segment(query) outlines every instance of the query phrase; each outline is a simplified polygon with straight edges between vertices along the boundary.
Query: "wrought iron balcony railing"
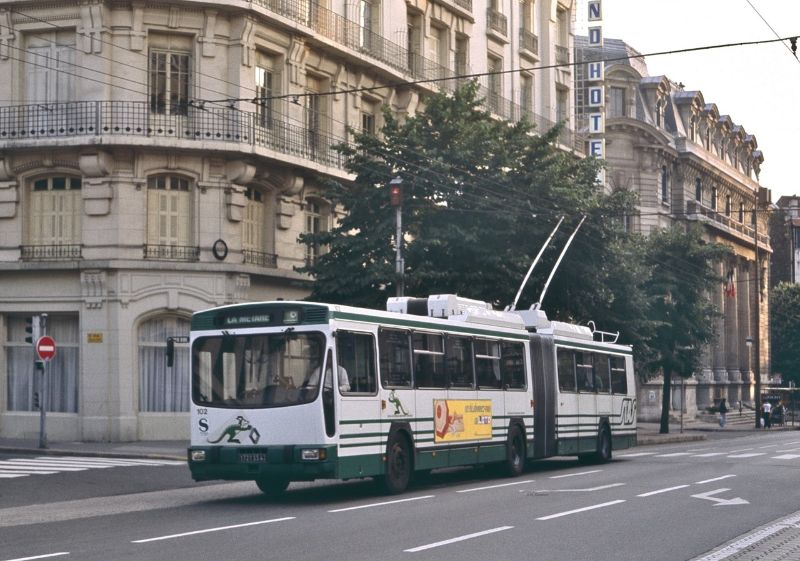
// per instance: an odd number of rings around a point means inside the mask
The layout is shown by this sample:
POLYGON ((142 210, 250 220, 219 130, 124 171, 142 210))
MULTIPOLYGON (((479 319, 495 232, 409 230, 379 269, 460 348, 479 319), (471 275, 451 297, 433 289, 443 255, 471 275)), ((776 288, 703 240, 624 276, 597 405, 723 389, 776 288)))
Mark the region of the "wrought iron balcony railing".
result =
POLYGON ((277 267, 277 255, 275 254, 262 252, 251 250, 243 250, 243 262, 247 264, 252 264, 264 267, 275 268, 277 267))
POLYGON ((293 107, 292 112, 302 118, 299 122, 291 117, 289 103, 284 100, 270 100, 267 111, 248 112, 226 107, 189 105, 185 115, 173 115, 151 112, 148 102, 115 101, 89 101, 0 107, 0 142, 62 137, 101 136, 171 138, 193 141, 215 141, 259 146, 333 167, 343 169, 343 158, 333 147, 346 140, 329 133, 330 121, 320 115, 311 115, 307 108, 293 107))
POLYGON ((146 244, 144 247, 144 259, 186 261, 199 261, 200 248, 196 246, 186 246, 155 244, 146 244))
MULTIPOLYGON (((686 200, 686 214, 688 219, 693 220, 703 217, 704 221, 716 224, 718 226, 724 226, 730 233, 738 233, 740 238, 746 238, 751 240, 755 239, 755 229, 750 225, 739 222, 719 211, 706 206, 697 201, 691 200, 686 200)), ((759 233, 758 236, 759 245, 767 247, 770 242, 769 236, 765 234, 759 233)))
POLYGON ((502 35, 506 36, 508 27, 506 16, 500 12, 491 8, 487 8, 487 20, 488 28, 501 34, 502 35))
POLYGON ((539 50, 538 37, 531 32, 521 27, 519 32, 520 44, 520 48, 536 56, 539 54, 539 50))
POLYGON ((21 259, 34 261, 39 260, 67 260, 80 259, 82 256, 82 244, 56 244, 54 245, 25 245, 20 247, 21 259))

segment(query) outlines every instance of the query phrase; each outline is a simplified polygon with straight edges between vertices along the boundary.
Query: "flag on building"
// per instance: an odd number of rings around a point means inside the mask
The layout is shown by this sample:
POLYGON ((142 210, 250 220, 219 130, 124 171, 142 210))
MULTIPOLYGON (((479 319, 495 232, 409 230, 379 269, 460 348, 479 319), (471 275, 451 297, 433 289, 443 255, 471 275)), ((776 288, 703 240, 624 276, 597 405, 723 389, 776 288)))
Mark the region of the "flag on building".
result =
POLYGON ((729 297, 736 297, 736 291, 734 279, 734 274, 733 270, 729 270, 726 281, 725 285, 724 290, 725 295, 729 297))

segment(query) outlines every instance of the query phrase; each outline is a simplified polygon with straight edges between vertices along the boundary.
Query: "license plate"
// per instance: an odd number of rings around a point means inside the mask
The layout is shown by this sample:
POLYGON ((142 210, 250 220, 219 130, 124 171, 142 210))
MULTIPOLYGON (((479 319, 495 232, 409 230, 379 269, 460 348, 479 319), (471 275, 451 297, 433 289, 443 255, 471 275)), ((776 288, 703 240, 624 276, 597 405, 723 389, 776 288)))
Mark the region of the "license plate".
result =
POLYGON ((267 463, 267 454, 264 452, 258 452, 256 453, 239 453, 239 459, 240 463, 267 463))

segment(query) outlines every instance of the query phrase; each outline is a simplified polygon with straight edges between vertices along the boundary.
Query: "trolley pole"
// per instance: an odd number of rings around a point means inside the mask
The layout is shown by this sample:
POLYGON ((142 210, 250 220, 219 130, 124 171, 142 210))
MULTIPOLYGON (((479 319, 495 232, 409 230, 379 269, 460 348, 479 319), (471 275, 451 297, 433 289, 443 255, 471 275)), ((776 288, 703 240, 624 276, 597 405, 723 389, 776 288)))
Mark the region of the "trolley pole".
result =
POLYGON ((404 296, 404 266, 402 254, 402 246, 403 242, 402 229, 402 179, 398 176, 390 181, 390 201, 392 206, 395 207, 396 221, 396 232, 395 236, 396 254, 395 266, 396 280, 396 296, 400 297, 404 296))

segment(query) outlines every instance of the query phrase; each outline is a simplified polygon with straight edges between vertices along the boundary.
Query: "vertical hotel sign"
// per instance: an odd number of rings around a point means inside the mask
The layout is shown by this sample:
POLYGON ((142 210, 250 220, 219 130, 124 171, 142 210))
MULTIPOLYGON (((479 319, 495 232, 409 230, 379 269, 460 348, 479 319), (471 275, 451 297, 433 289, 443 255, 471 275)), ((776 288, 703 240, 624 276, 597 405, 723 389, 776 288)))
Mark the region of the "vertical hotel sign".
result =
MULTIPOLYGON (((605 158, 605 143, 604 134, 605 130, 604 115, 604 65, 602 53, 603 43, 602 16, 602 0, 588 0, 588 50, 590 57, 586 71, 587 81, 588 112, 589 126, 588 155, 592 157, 605 158)), ((601 184, 604 183, 604 175, 601 170, 598 180, 601 184)))

